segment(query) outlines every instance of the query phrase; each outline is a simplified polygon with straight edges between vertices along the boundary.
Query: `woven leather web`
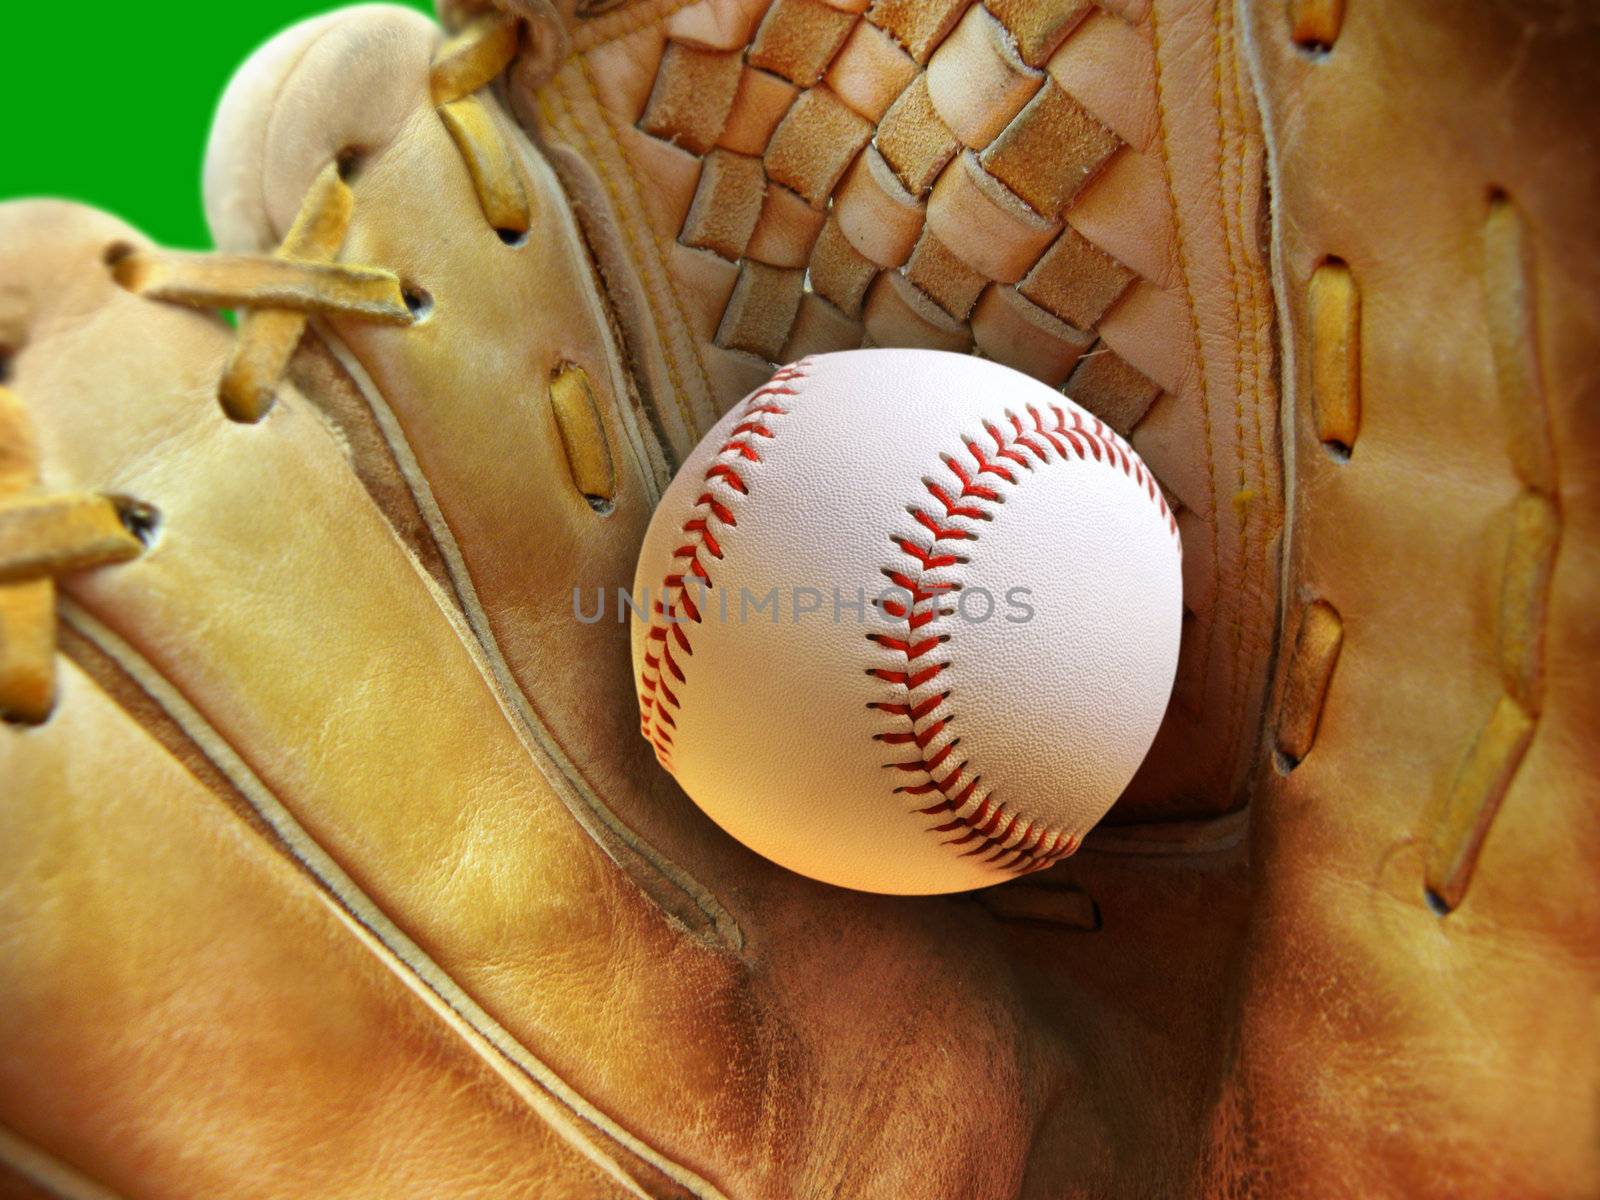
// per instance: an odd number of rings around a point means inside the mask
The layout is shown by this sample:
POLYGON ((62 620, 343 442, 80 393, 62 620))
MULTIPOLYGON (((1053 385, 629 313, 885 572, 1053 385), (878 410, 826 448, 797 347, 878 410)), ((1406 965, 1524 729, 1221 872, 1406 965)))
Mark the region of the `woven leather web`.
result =
MULTIPOLYGON (((671 454, 681 459, 722 413, 770 376, 773 364, 858 346, 928 347, 979 354, 1017 368, 1066 394, 1130 441, 1154 468, 1186 544, 1186 616, 1167 755, 1135 785, 1140 812, 1222 811, 1234 802, 1232 776, 1214 764, 1236 756, 1207 749, 1241 737, 1242 675, 1219 665, 1221 655, 1254 652, 1236 616, 1244 592, 1218 589, 1220 526, 1233 537, 1254 493, 1242 446, 1234 506, 1218 507, 1203 415, 1205 367, 1185 277, 1163 125, 1156 20, 1147 0, 635 0, 602 13, 568 18, 571 52, 552 73, 530 69, 512 83, 520 115, 545 144, 587 164, 567 180, 581 208, 615 212, 615 223, 594 222, 592 237, 605 263, 638 279, 635 318, 649 318, 644 354, 660 351, 648 411, 671 454)), ((1225 146, 1219 172, 1245 196, 1253 168, 1241 157, 1232 176, 1225 146)), ((1251 345, 1255 386, 1262 387, 1260 347, 1251 345)), ((1235 69, 1228 58, 1211 83, 1235 69)))
POLYGON ((1098 325, 1118 305, 1168 302, 1164 230, 1146 231, 1127 219, 1126 195, 1138 192, 1140 209, 1171 216, 1154 154, 1155 106, 1127 103, 1149 73, 1148 27, 1082 0, 704 0, 589 52, 601 102, 617 117, 626 151, 651 190, 646 207, 657 237, 675 242, 671 268, 691 307, 711 306, 707 342, 772 363, 862 345, 913 346, 981 353, 1063 389, 1126 436, 1162 389, 1098 337, 1098 325))

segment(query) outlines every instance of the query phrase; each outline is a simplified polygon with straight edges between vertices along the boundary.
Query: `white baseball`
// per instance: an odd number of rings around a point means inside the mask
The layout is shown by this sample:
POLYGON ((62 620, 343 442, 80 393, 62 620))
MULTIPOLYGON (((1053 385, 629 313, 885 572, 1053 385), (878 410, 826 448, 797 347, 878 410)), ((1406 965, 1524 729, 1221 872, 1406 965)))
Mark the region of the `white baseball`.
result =
POLYGON ((870 350, 814 356, 784 369, 725 415, 688 458, 656 510, 640 556, 634 598, 649 601, 648 621, 634 621, 633 647, 643 733, 687 793, 722 829, 772 861, 822 881, 878 893, 923 894, 982 888, 1068 856, 1124 789, 1156 736, 1175 674, 1182 612, 1178 524, 1146 466, 1112 429, 1047 386, 988 360, 932 351, 870 350))

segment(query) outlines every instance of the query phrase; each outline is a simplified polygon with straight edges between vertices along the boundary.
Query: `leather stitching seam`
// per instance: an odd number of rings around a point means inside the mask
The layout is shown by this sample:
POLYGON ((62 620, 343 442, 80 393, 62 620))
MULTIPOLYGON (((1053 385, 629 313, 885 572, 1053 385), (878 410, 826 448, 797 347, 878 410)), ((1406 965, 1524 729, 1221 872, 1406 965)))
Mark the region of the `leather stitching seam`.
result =
MULTIPOLYGON (((578 141, 591 150, 586 159, 593 164, 618 213, 617 225, 632 254, 633 261, 641 263, 646 261, 641 252, 630 223, 622 218, 623 198, 604 155, 600 152, 595 140, 582 126, 574 100, 566 95, 558 77, 550 90, 560 101, 567 118, 569 140, 578 141)), ((672 341, 665 331, 667 327, 660 309, 660 298, 652 281, 641 272, 641 292, 657 326, 663 331, 660 338, 661 353, 672 385, 680 416, 686 429, 693 430, 695 426, 694 416, 683 398, 687 392, 672 341)), ((553 130, 560 126, 545 104, 546 91, 539 94, 544 117, 553 130)), ((624 153, 619 143, 616 149, 619 155, 624 153)))
MULTIPOLYGON (((1190 255, 1184 233, 1184 216, 1175 188, 1169 141, 1171 134, 1170 112, 1165 95, 1160 25, 1153 7, 1149 17, 1153 50, 1154 81, 1159 122, 1156 140, 1169 199, 1173 208, 1174 231, 1185 298, 1187 302, 1194 345, 1198 393, 1204 428, 1207 488, 1210 510, 1207 514, 1213 525, 1211 557, 1214 598, 1224 595, 1220 554, 1220 516, 1218 509, 1210 391, 1199 312, 1191 280, 1190 255)), ((1210 661, 1214 650, 1218 623, 1214 611, 1205 634, 1204 664, 1200 672, 1200 678, 1209 678, 1210 661)))
MULTIPOLYGON (((710 373, 698 340, 694 335, 687 316, 688 310, 670 265, 665 241, 646 214, 643 222, 655 252, 658 265, 666 282, 666 290, 676 308, 675 315, 688 343, 700 380, 703 397, 710 397, 713 392, 710 373)), ((616 117, 602 101, 599 89, 586 58, 581 57, 577 60, 590 101, 600 113, 620 156, 623 171, 643 212, 643 191, 636 168, 624 145, 616 117)))
MULTIPOLYGON (((1234 507, 1238 522, 1239 570, 1244 574, 1250 561, 1253 528, 1251 502, 1255 497, 1247 479, 1245 425, 1245 338, 1243 329, 1249 261, 1243 245, 1244 144, 1242 136, 1230 137, 1230 115, 1224 101, 1224 74, 1232 74, 1237 85, 1235 65, 1231 54, 1232 10, 1231 0, 1216 0, 1213 10, 1213 61, 1216 143, 1219 162, 1219 194, 1218 217, 1229 264, 1234 337, 1232 371, 1236 476, 1234 507), (1230 182, 1238 185, 1230 197, 1230 182)), ((1225 767, 1231 787, 1244 730, 1247 699, 1243 670, 1244 624, 1243 606, 1236 606, 1231 622, 1232 642, 1229 659, 1230 719, 1225 767)))

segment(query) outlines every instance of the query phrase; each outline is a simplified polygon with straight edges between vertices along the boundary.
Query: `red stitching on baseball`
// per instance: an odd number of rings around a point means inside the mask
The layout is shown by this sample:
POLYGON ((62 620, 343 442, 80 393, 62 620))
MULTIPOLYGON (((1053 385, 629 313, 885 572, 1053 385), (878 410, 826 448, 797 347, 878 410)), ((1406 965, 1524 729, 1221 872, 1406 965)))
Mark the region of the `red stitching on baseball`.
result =
MULTIPOLYGON (((1037 465, 1083 458, 1120 467, 1158 507, 1175 539, 1178 526, 1153 478, 1119 436, 1097 419, 1050 406, 1053 424, 1034 406, 1026 407, 1031 429, 1016 414, 1008 414, 1009 427, 989 421, 983 426, 994 448, 964 438, 969 463, 952 454, 941 457, 955 483, 924 479, 925 492, 939 507, 934 513, 912 505, 906 510, 929 539, 925 546, 902 534, 889 536, 906 561, 883 570, 910 603, 886 597, 881 611, 905 625, 905 637, 874 632, 867 639, 903 659, 904 670, 870 667, 868 674, 896 688, 904 697, 868 705, 901 723, 896 730, 872 735, 883 745, 912 748, 913 756, 884 764, 897 772, 923 775, 926 781, 894 787, 894 793, 935 800, 914 812, 948 818, 929 827, 944 843, 1001 870, 1020 875, 1048 867, 1078 848, 1078 837, 1021 818, 990 792, 975 798, 982 779, 958 753, 960 737, 941 738, 955 717, 948 709, 949 689, 918 700, 912 694, 939 678, 951 663, 931 659, 952 635, 923 633, 926 626, 952 611, 939 603, 961 585, 927 576, 967 562, 951 544, 973 540, 975 533, 953 522, 993 520, 1004 499, 1001 485, 1014 488, 1037 465)), ((776 436, 766 419, 790 414, 777 398, 800 394, 787 384, 806 378, 807 359, 781 369, 742 404, 736 424, 703 475, 704 489, 681 528, 685 541, 673 552, 674 568, 663 577, 661 598, 652 603, 640 689, 641 731, 663 766, 672 771, 674 715, 682 706, 667 680, 687 681, 678 656, 692 657, 692 641, 685 626, 704 620, 691 592, 713 586, 707 560, 720 561, 724 554, 715 528, 736 528, 735 498, 751 493, 741 464, 762 462, 759 442, 776 436)))
POLYGON ((963 441, 970 463, 950 454, 941 457, 955 484, 926 478, 924 488, 939 509, 931 512, 913 505, 907 509, 929 539, 927 546, 899 533, 889 535, 905 561, 885 568, 884 575, 907 594, 909 603, 887 598, 879 606, 890 617, 905 624, 905 637, 869 633, 868 640, 904 659, 904 670, 873 667, 867 672, 904 693, 903 697, 869 705, 899 722, 895 730, 874 735, 883 745, 909 747, 913 755, 884 763, 896 772, 924 775, 926 782, 896 787, 894 793, 935 800, 913 812, 943 819, 928 828, 963 857, 978 857, 998 869, 1019 875, 1046 868, 1077 849, 1079 837, 1034 823, 1011 811, 991 792, 975 799, 981 778, 958 752, 960 737, 941 738, 955 717, 948 707, 949 689, 919 700, 912 694, 940 676, 952 663, 932 658, 952 636, 924 634, 925 627, 953 610, 941 606, 941 599, 960 587, 955 580, 926 579, 926 573, 945 571, 967 560, 949 544, 970 541, 976 534, 953 523, 957 520, 994 520, 1004 497, 991 478, 1014 488, 1037 465, 1088 459, 1118 467, 1157 505, 1174 539, 1178 534, 1176 520, 1154 480, 1123 440, 1098 419, 1051 406, 1052 423, 1032 405, 1025 408, 1033 427, 1008 412, 1009 426, 989 421, 983 426, 994 447, 969 438, 963 441))
POLYGON ((641 731, 665 769, 672 770, 672 731, 677 727, 672 712, 682 708, 677 696, 669 688, 663 674, 683 683, 686 677, 673 651, 674 644, 685 657, 693 655, 692 643, 684 623, 699 624, 703 619, 691 593, 714 586, 704 557, 718 562, 724 555, 713 526, 736 528, 732 498, 718 491, 741 497, 749 495, 749 484, 742 472, 742 464, 762 462, 759 443, 775 436, 766 418, 787 416, 789 410, 776 398, 799 395, 789 384, 806 378, 807 359, 779 369, 766 384, 746 398, 739 411, 737 422, 703 476, 704 489, 681 528, 685 540, 673 553, 673 568, 663 578, 661 596, 653 603, 640 682, 641 731), (686 576, 700 582, 688 585, 686 576))

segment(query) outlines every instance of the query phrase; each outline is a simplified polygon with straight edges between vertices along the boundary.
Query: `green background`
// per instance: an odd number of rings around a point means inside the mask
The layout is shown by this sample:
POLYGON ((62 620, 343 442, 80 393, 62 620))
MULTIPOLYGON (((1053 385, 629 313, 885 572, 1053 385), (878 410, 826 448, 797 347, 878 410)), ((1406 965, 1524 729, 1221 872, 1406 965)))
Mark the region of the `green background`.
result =
MULTIPOLYGON (((256 0, 202 5, 190 0, 131 3, 126 0, 90 0, 70 5, 0 0, 6 8, 1 93, 7 98, 0 144, 0 200, 23 196, 56 196, 81 200, 117 214, 158 241, 175 247, 208 248, 200 191, 201 166, 212 114, 232 73, 258 45, 299 19, 339 7, 338 0, 256 0)), ((409 6, 432 12, 431 0, 409 0, 409 6)))

